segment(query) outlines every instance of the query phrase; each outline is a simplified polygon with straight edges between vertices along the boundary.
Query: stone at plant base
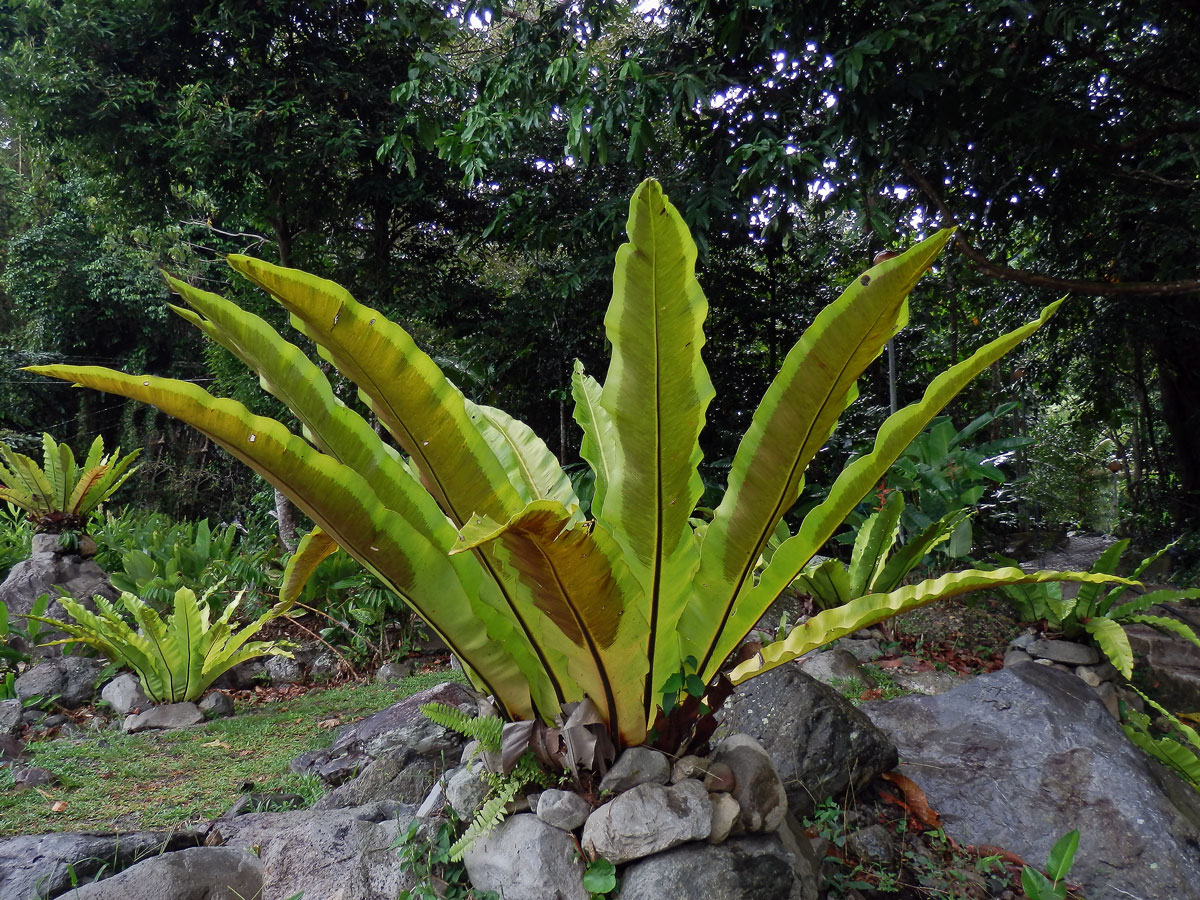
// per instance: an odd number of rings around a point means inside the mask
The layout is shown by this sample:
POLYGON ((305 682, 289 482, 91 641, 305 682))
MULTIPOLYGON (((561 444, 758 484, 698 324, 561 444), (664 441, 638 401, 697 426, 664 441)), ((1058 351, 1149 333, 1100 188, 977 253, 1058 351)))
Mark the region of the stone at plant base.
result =
POLYGON ((96 695, 95 682, 107 663, 101 660, 70 656, 47 660, 33 666, 15 680, 15 691, 18 699, 24 703, 39 697, 48 701, 52 697, 55 705, 68 709, 74 709, 91 703, 96 695))
POLYGON ((592 812, 583 828, 581 843, 585 851, 594 856, 602 857, 618 865, 671 848, 690 841, 703 841, 709 836, 712 822, 712 811, 707 792, 699 781, 688 780, 669 787, 657 784, 641 784, 620 795, 592 812))
POLYGON ((315 682, 328 682, 337 676, 343 665, 343 661, 335 653, 324 651, 315 656, 309 666, 309 679, 315 682))
POLYGON ((963 844, 1002 846, 1027 860, 1045 860, 1055 839, 1077 827, 1082 837, 1070 880, 1081 885, 1088 900, 1164 900, 1194 896, 1200 877, 1200 797, 1134 747, 1091 690, 1073 675, 1033 664, 1021 664, 976 678, 953 691, 934 697, 915 696, 863 705, 873 719, 897 741, 904 763, 900 768, 923 789, 932 808, 939 812, 947 834, 963 844))
POLYGON ((458 767, 451 771, 446 780, 445 789, 446 800, 461 819, 469 820, 473 817, 490 793, 490 786, 477 771, 482 768, 481 763, 477 762, 472 764, 458 767))
POLYGON ((17 699, 0 700, 0 735, 14 736, 21 730, 23 724, 22 715, 23 710, 21 701, 17 699))
POLYGON ((1003 665, 1006 666, 1014 665, 1021 662, 1029 662, 1033 659, 1030 654, 1021 649, 1014 648, 1008 650, 1005 654, 1003 660, 1003 665))
POLYGON ((622 752, 602 779, 599 786, 601 792, 610 791, 614 793, 620 793, 638 785, 647 783, 666 784, 671 778, 671 765, 664 754, 646 747, 631 747, 622 752))
POLYGON ((744 732, 757 739, 769 755, 785 787, 790 810, 798 819, 811 815, 819 802, 831 796, 840 797, 847 789, 860 790, 874 777, 895 767, 897 760, 895 745, 865 715, 834 690, 809 677, 793 664, 785 664, 740 685, 718 714, 722 733, 744 732))
POLYGON ((197 847, 146 859, 115 875, 64 894, 64 900, 139 900, 153 898, 176 900, 220 900, 259 897, 262 885, 262 862, 251 853, 223 847, 197 847))
POLYGON ((126 673, 117 676, 106 684, 101 691, 101 698, 111 706, 117 715, 125 716, 135 711, 148 709, 152 704, 143 691, 140 681, 137 677, 131 674, 126 673))
POLYGON ((201 711, 211 718, 227 717, 234 714, 234 702, 228 694, 220 691, 211 691, 203 697, 198 705, 201 711))
POLYGON ((565 831, 573 831, 584 824, 592 809, 587 802, 575 792, 552 789, 548 789, 539 796, 536 807, 536 815, 544 822, 565 831))
POLYGON ((688 778, 702 778, 708 772, 709 760, 696 755, 686 755, 677 759, 671 769, 670 783, 674 784, 688 778))
POLYGON ((1111 682, 1103 682, 1094 688, 1096 695, 1104 705, 1106 709, 1113 718, 1120 721, 1120 706, 1116 688, 1111 682))
POLYGON ((588 900, 589 894, 582 883, 585 866, 571 835, 544 822, 533 814, 520 814, 511 817, 475 843, 466 853, 464 859, 468 876, 476 890, 495 891, 506 900, 588 900))
POLYGON ((421 713, 419 707, 425 703, 438 702, 459 708, 472 715, 477 711, 476 697, 469 689, 457 682, 447 682, 416 694, 356 723, 344 726, 338 731, 330 748, 323 751, 308 751, 293 761, 291 768, 295 774, 319 774, 327 783, 339 784, 364 771, 372 760, 397 752, 401 758, 396 765, 404 765, 417 758, 454 761, 460 757, 466 738, 436 724, 421 713))
POLYGON ((167 730, 188 727, 201 724, 205 721, 205 717, 196 704, 189 702, 153 706, 142 713, 126 717, 122 727, 126 733, 136 733, 148 730, 167 730))
POLYGON ((630 864, 621 875, 620 900, 763 900, 817 900, 816 875, 809 871, 805 879, 798 878, 795 872, 796 861, 775 834, 731 839, 716 847, 706 844, 689 844, 630 864))
POLYGON ((1075 673, 1077 677, 1090 687, 1095 688, 1101 684, 1102 680, 1096 672, 1093 667, 1083 666, 1082 665, 1075 668, 1075 673))
POLYGON ((736 825, 741 812, 740 806, 731 794, 710 792, 709 797, 712 808, 712 815, 710 833, 706 839, 709 844, 718 844, 724 842, 730 835, 736 825))
POLYGON ((857 658, 848 650, 840 646, 828 650, 816 651, 801 658, 797 664, 803 672, 827 685, 839 680, 855 679, 869 688, 874 681, 866 674, 857 658))
MULTIPOLYGON (((198 838, 196 834, 138 833, 112 834, 82 833, 54 833, 42 835, 21 836, 0 840, 0 899, 31 900, 38 897, 73 896, 66 893, 74 883, 86 883, 99 874, 111 874, 112 870, 131 866, 136 860, 197 845, 198 838)), ((126 894, 123 900, 142 900, 134 895, 126 894)))
POLYGON ((702 779, 705 787, 710 792, 732 792, 736 787, 736 777, 732 769, 727 763, 719 761, 709 762, 708 770, 702 779))
POLYGON ((732 796, 738 802, 741 812, 738 825, 749 833, 768 832, 778 829, 788 811, 788 801, 784 787, 766 751, 758 741, 746 734, 734 734, 721 741, 714 750, 713 762, 727 764, 732 771, 734 782, 732 796))
POLYGON ((375 675, 375 681, 382 683, 400 681, 411 676, 413 672, 413 663, 406 661, 404 662, 392 662, 386 663, 380 666, 375 675))
POLYGON ((52 785, 59 781, 58 776, 46 769, 37 767, 15 769, 12 775, 14 787, 17 791, 52 785))
POLYGON ((277 686, 300 683, 304 680, 304 667, 298 660, 282 656, 274 655, 267 658, 264 665, 271 684, 277 686))
POLYGON ((883 652, 877 639, 871 638, 842 638, 837 643, 837 647, 848 652, 860 662, 870 662, 882 656, 883 652))
POLYGON ((1090 665, 1099 662, 1100 654, 1094 647, 1069 641, 1040 639, 1030 643, 1025 649, 1032 657, 1044 659, 1073 666, 1080 665, 1090 665))

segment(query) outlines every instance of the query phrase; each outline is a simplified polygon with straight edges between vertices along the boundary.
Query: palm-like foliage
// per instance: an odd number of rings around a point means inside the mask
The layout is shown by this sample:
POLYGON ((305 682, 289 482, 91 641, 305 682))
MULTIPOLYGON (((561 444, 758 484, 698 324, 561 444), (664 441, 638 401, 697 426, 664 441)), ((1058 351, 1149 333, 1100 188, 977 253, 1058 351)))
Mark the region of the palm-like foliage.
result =
POLYGON ((34 460, 0 442, 0 498, 22 509, 37 531, 48 533, 82 530, 90 513, 122 486, 136 468, 132 465, 140 449, 121 458, 119 446, 111 455, 105 455, 101 436, 96 436, 82 465, 78 465, 69 445, 57 443, 49 434, 43 434, 43 465, 39 466, 34 460))
POLYGON ((214 680, 238 663, 263 655, 292 655, 277 643, 250 640, 268 621, 286 612, 287 604, 279 604, 249 624, 237 630, 231 620, 239 604, 238 598, 228 604, 216 620, 210 620, 209 606, 188 588, 181 588, 174 594, 173 611, 164 618, 136 595, 122 592, 119 602, 139 626, 135 629, 121 615, 115 605, 101 596, 95 597, 96 613, 67 597, 58 601, 73 622, 46 617, 29 616, 64 632, 70 637, 46 644, 82 643, 92 647, 118 665, 132 669, 139 678, 147 697, 157 702, 179 702, 197 700, 214 680))
POLYGON ((869 594, 886 594, 898 588, 906 576, 938 545, 948 540, 959 524, 969 517, 970 510, 953 510, 898 547, 900 525, 905 509, 903 492, 895 490, 889 493, 881 508, 864 521, 856 534, 849 567, 835 559, 827 559, 808 565, 794 583, 800 591, 812 597, 818 608, 829 609, 845 604, 857 597, 869 594))
MULTIPOLYGON (((572 384, 585 458, 596 476, 591 520, 585 522, 569 480, 547 446, 519 421, 466 399, 404 330, 330 281, 242 256, 228 258, 234 269, 269 292, 290 312, 293 325, 316 344, 322 357, 350 379, 400 451, 381 440, 370 423, 339 401, 321 368, 261 320, 217 296, 171 280, 190 308, 176 311, 253 368, 266 388, 296 413, 303 436, 189 383, 92 367, 48 366, 31 370, 150 403, 200 429, 291 497, 321 527, 323 538, 310 542, 317 557, 339 544, 406 600, 462 661, 467 672, 510 718, 558 718, 565 703, 592 698, 618 745, 642 742, 666 681, 691 657, 703 682, 710 684, 743 638, 901 453, 966 382, 1044 324, 1058 304, 1049 306, 1039 319, 994 341, 934 380, 922 400, 896 413, 881 427, 874 450, 844 469, 823 501, 760 569, 761 553, 801 491, 805 470, 856 395, 855 380, 907 318, 907 294, 951 236, 945 230, 861 275, 818 317, 795 345, 769 388, 732 463, 727 493, 703 529, 691 518, 701 493, 699 437, 713 389, 701 357, 707 303, 695 276, 696 248, 682 219, 654 181, 645 181, 631 199, 627 242, 617 253, 612 301, 605 322, 613 356, 603 386, 577 367, 572 384)), ((866 597, 822 614, 732 673, 738 681, 792 658, 823 634, 825 640, 943 595, 1005 583, 1052 580, 1072 575, 1011 571, 971 574, 866 597)))

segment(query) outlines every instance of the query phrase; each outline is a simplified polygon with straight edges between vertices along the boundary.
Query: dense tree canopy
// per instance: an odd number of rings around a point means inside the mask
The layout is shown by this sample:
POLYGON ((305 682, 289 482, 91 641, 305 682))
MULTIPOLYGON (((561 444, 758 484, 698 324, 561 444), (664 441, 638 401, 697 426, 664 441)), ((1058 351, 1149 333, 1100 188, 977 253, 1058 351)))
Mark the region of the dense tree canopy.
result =
MULTIPOLYGON (((219 251, 248 248, 338 279, 417 329, 469 392, 515 409, 570 458, 576 452, 563 392, 575 357, 595 371, 603 361, 600 319, 628 192, 646 174, 662 179, 700 241, 713 314, 707 351, 723 405, 711 411, 706 451, 714 462, 730 453, 777 363, 821 303, 878 249, 904 245, 939 220, 961 225, 958 252, 914 302, 915 328, 898 340, 900 400, 912 400, 915 385, 1058 293, 1077 294, 1039 350, 977 387, 967 413, 1024 398, 1027 424, 1065 397, 1089 430, 1113 440, 1141 510, 1169 505, 1178 521, 1195 523, 1200 482, 1200 387, 1190 363, 1200 351, 1198 170, 1200 11, 1196 3, 984 0, 970 4, 856 0, 810 3, 706 2, 639 7, 625 2, 440 4, 422 0, 180 3, 64 1, 11 6, 2 19, 5 132, 27 150, 5 170, 4 196, 48 196, 45 183, 78 184, 90 207, 65 198, 33 217, 5 199, 5 293, 8 337, 32 351, 28 297, 37 289, 27 250, 52 233, 107 249, 64 255, 60 322, 95 314, 70 307, 104 303, 106 310, 162 308, 138 274, 116 288, 114 268, 163 260, 196 278, 224 280, 211 263, 219 251)), ((150 366, 170 367, 156 311, 122 334, 150 366)), ((861 417, 877 419, 887 401, 881 367, 864 387, 861 417)), ((51 349, 73 354, 72 342, 104 339, 90 328, 51 349)), ((6 414, 6 427, 29 428, 33 422, 6 414)))

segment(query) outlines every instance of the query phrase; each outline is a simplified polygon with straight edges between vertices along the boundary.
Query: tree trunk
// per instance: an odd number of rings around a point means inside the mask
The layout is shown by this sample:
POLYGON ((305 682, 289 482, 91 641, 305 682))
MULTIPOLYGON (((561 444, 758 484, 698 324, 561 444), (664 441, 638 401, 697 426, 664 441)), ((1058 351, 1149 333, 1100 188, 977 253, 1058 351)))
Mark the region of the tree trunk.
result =
POLYGON ((1182 528, 1200 527, 1200 368, 1196 365, 1200 356, 1200 338, 1191 334, 1189 330, 1177 329, 1155 346, 1164 421, 1170 433, 1174 449, 1174 471, 1177 478, 1177 486, 1173 503, 1176 520, 1182 528))
POLYGON ((288 498, 276 488, 274 491, 275 511, 277 519, 279 541, 288 552, 294 552, 297 546, 296 527, 296 511, 294 506, 288 498))
MULTIPOLYGON (((296 527, 296 510, 289 498, 276 488, 274 492, 274 500, 279 542, 289 552, 294 552, 297 546, 296 527)), ((291 234, 282 218, 275 223, 275 228, 280 266, 291 267, 291 234)))

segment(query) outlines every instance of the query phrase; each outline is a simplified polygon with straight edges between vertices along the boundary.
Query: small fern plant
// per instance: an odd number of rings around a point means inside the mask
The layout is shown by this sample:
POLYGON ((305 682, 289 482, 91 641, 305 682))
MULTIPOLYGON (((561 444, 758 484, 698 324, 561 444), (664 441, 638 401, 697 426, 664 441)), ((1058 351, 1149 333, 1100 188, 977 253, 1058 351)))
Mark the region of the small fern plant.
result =
POLYGON ((489 794, 464 832, 449 849, 449 860, 456 862, 480 839, 500 824, 507 814, 509 806, 528 785, 548 787, 559 781, 539 764, 533 752, 526 750, 519 755, 509 771, 494 771, 488 764, 489 759, 501 759, 504 721, 497 717, 471 716, 456 707, 432 701, 420 707, 421 712, 436 724, 476 741, 479 745, 472 759, 483 754, 484 762, 480 775, 491 786, 489 794))

